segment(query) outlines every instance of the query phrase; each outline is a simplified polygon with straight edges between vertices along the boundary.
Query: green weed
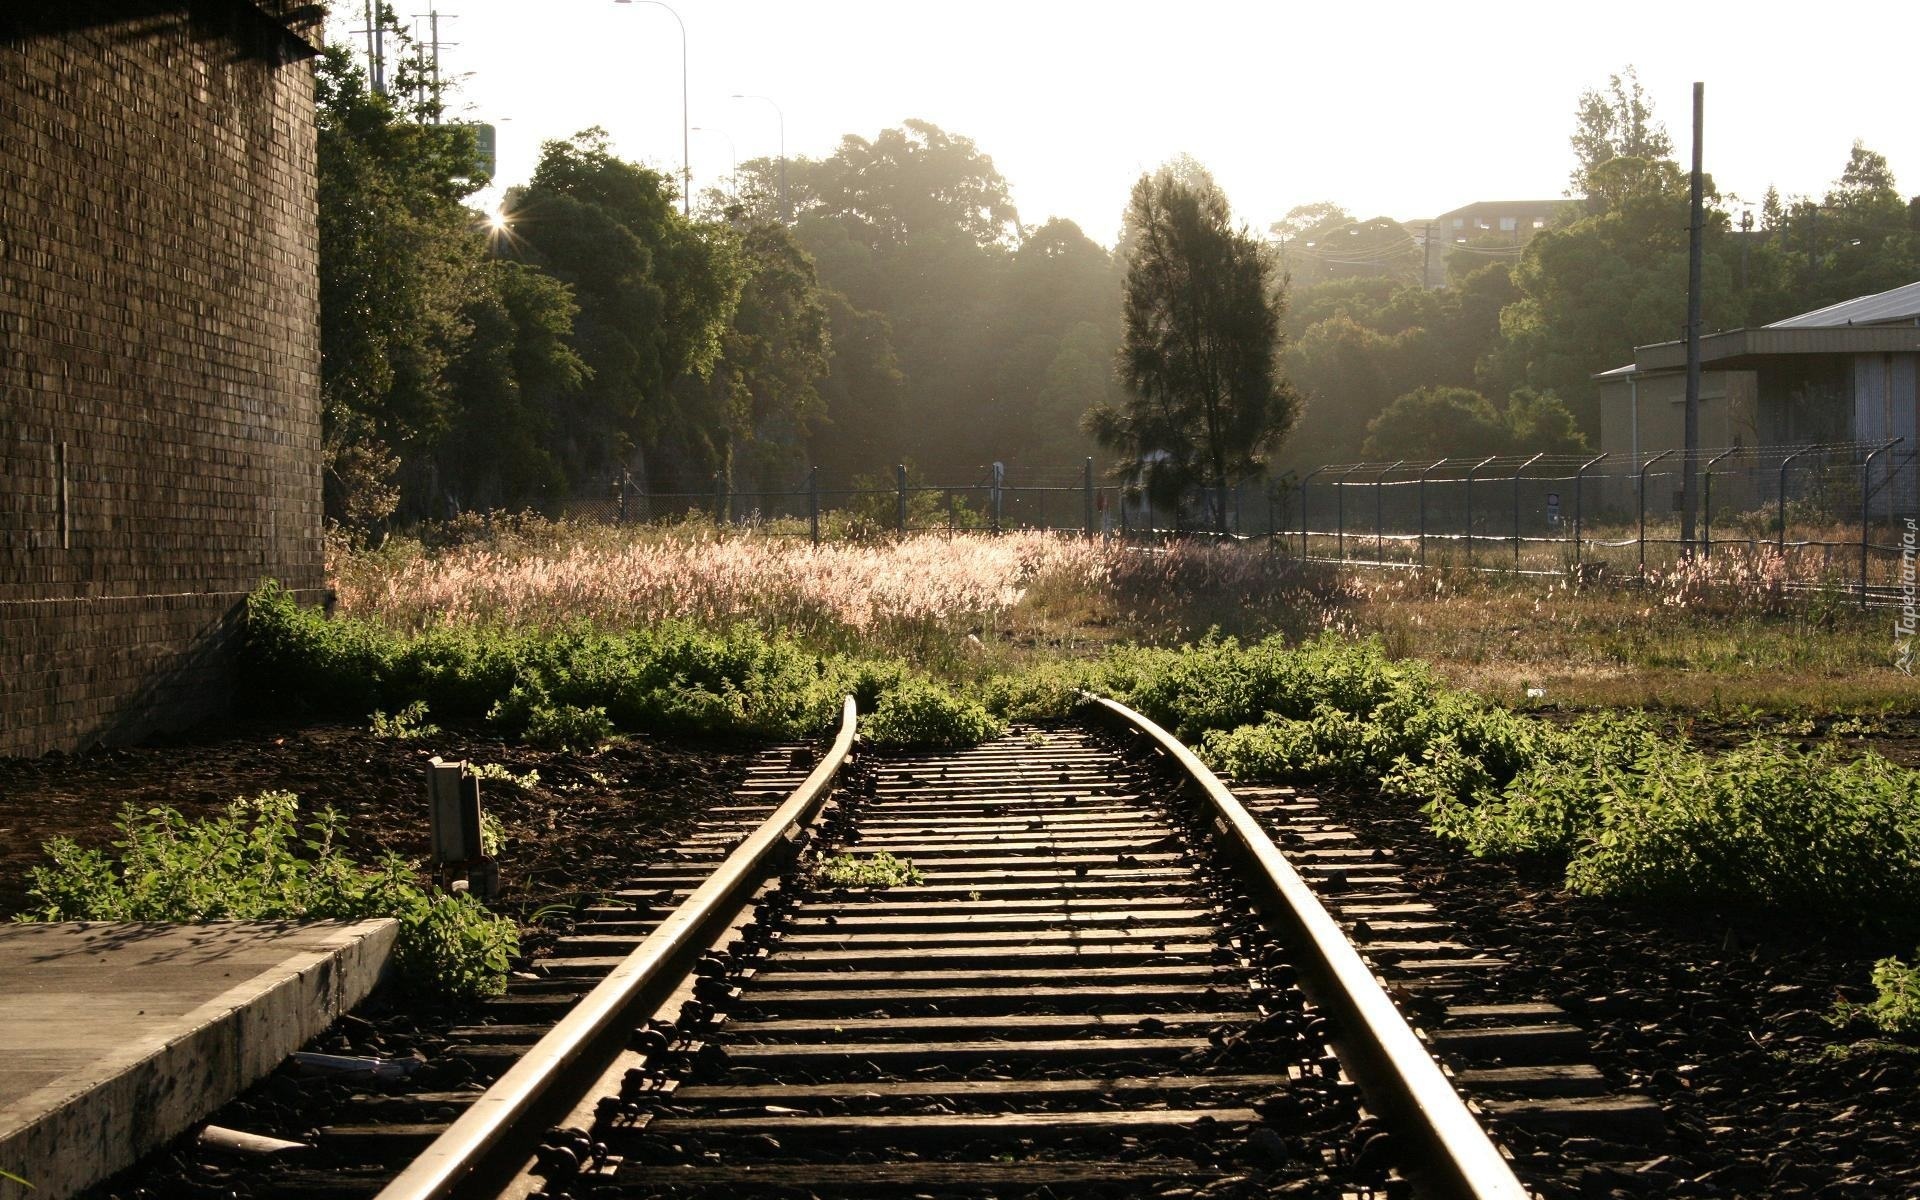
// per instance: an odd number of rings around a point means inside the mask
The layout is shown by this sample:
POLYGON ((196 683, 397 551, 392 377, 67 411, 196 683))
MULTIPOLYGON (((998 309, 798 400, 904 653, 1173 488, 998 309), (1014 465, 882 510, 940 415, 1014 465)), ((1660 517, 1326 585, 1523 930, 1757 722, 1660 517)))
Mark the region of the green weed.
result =
POLYGON ((882 694, 864 728, 869 739, 880 745, 920 747, 950 747, 976 744, 1000 734, 1005 727, 978 702, 961 697, 942 685, 922 680, 906 680, 882 694))
POLYGON ((406 740, 432 736, 441 732, 439 726, 427 722, 428 707, 424 701, 414 701, 391 716, 380 710, 375 710, 371 716, 369 732, 378 737, 406 740))
POLYGON ((900 886, 919 886, 925 884, 925 876, 910 860, 897 858, 884 850, 865 858, 852 854, 842 854, 822 862, 817 869, 816 878, 824 884, 837 887, 886 888, 900 886))
POLYGON ((1844 1025, 1856 1019, 1864 1019, 1885 1033, 1897 1035, 1920 1034, 1920 960, 1911 965, 1896 957, 1889 957, 1876 962, 1871 979, 1877 993, 1876 998, 1864 1006, 1842 1002, 1837 1005, 1833 1017, 1835 1025, 1844 1025))
POLYGON ((405 986, 461 1001, 499 993, 519 939, 513 922, 493 914, 469 894, 434 894, 417 884, 412 866, 391 853, 369 867, 351 860, 337 843, 346 818, 324 809, 300 828, 297 798, 287 792, 268 792, 232 803, 223 815, 195 821, 164 805, 142 811, 127 805, 116 821, 118 858, 59 837, 44 846, 51 863, 32 868, 29 894, 38 905, 20 919, 176 922, 391 917, 402 922, 394 960, 405 986))
POLYGON ((475 775, 482 780, 503 782, 523 790, 530 790, 540 785, 541 779, 538 769, 531 769, 521 774, 515 774, 503 764, 495 763, 484 763, 473 768, 475 775))

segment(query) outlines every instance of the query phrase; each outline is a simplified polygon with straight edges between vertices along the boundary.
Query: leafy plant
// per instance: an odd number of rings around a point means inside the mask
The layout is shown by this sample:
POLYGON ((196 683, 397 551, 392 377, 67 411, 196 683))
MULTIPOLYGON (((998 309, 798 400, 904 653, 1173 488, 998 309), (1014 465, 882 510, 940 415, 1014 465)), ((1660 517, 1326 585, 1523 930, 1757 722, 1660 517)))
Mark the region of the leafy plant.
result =
POLYGON ((1911 965, 1896 957, 1888 957, 1876 962, 1872 975, 1872 981, 1877 993, 1876 998, 1863 1006, 1844 1004, 1838 1006, 1835 1017, 1837 1023, 1844 1023, 1856 1017, 1863 1018, 1884 1032, 1895 1035, 1920 1033, 1920 962, 1911 965))
POLYGON ((925 876, 910 860, 898 858, 885 851, 879 851, 865 858, 844 853, 820 863, 816 872, 817 879, 831 886, 842 887, 886 888, 900 886, 919 886, 925 884, 925 876))
POLYGON ((864 727, 868 738, 878 745, 925 747, 974 745, 1000 734, 1005 727, 978 702, 959 696, 943 686, 923 680, 909 680, 883 693, 864 727))
POLYGON ((440 727, 426 722, 428 707, 425 702, 415 700, 390 717, 383 711, 375 710, 371 717, 369 732, 376 736, 395 739, 408 740, 435 735, 441 732, 440 727))
POLYGON ((484 763, 473 768, 474 774, 481 780, 504 782, 523 790, 530 790, 540 785, 541 779, 538 769, 532 769, 517 775, 501 763, 484 763))
POLYGON ((394 917, 402 923, 394 958, 404 985, 462 1001, 499 993, 518 940, 514 923, 491 913, 470 894, 435 894, 420 886, 407 862, 390 853, 369 867, 351 860, 338 843, 346 818, 325 808, 300 829, 296 796, 286 792, 267 792, 231 803, 222 815, 191 821, 170 807, 124 808, 116 822, 118 858, 58 837, 43 847, 51 862, 32 868, 29 894, 38 904, 23 920, 198 921, 394 917))
POLYGON ((482 855, 488 858, 497 858, 503 850, 506 836, 503 823, 491 813, 483 810, 480 817, 480 836, 482 855))

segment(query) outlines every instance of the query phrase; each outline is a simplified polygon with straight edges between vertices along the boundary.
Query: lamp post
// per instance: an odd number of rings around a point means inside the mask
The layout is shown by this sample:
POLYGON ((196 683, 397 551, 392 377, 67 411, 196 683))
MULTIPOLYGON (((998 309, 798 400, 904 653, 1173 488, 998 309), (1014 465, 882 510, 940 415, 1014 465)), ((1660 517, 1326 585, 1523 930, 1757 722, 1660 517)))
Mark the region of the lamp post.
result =
POLYGON ((760 100, 769 104, 776 113, 779 125, 779 153, 781 217, 783 224, 791 224, 791 215, 787 179, 787 161, 784 134, 784 113, 780 105, 767 95, 734 94, 730 97, 735 100, 760 100))
POLYGON ((680 29, 682 48, 682 103, 683 149, 682 187, 683 195, 683 216, 690 216, 691 177, 690 172, 690 129, 688 117, 687 37, 684 22, 676 10, 662 0, 615 0, 620 4, 648 4, 663 8, 673 16, 680 29))

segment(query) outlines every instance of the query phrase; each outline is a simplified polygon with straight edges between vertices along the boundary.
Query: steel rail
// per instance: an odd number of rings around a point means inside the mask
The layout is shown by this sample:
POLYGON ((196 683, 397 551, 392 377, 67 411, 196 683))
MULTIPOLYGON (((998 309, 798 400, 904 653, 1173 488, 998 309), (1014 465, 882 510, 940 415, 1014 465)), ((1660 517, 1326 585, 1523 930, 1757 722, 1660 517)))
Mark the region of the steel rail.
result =
POLYGON ((695 938, 723 908, 756 882, 763 861, 800 825, 816 813, 852 748, 856 725, 854 698, 846 697, 836 740, 805 781, 682 903, 563 1018, 378 1194, 378 1200, 429 1200, 447 1195, 460 1185, 595 1041, 610 1031, 640 994, 663 978, 674 961, 696 945, 695 938))
POLYGON ((1200 786, 1221 826, 1260 870, 1253 882, 1296 928, 1312 961, 1304 975, 1325 985, 1326 994, 1314 997, 1340 1017, 1335 1028, 1360 1081, 1388 1103, 1421 1145, 1421 1161, 1435 1172, 1435 1194, 1479 1200, 1528 1200, 1530 1195, 1334 919, 1254 818, 1217 776, 1175 737, 1144 716, 1110 699, 1081 693, 1112 717, 1149 737, 1200 786))

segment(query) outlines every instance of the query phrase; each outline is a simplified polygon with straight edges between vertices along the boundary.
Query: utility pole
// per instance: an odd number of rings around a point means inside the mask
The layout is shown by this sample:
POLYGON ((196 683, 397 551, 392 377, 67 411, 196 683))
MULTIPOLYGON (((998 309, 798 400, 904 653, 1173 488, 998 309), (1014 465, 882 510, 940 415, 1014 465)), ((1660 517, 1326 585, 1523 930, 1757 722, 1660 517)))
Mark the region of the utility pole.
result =
POLYGON ((1686 383, 1684 417, 1684 444, 1682 462, 1682 541, 1684 553, 1692 555, 1695 529, 1697 451, 1699 444, 1699 407, 1701 380, 1701 359, 1704 204, 1703 193, 1703 127, 1704 83, 1693 83, 1693 133, 1689 231, 1686 383))
MULTIPOLYGON (((435 123, 440 124, 443 118, 441 99, 440 51, 443 47, 452 48, 459 43, 443 43, 439 36, 439 23, 442 15, 437 12, 437 5, 430 5, 428 14, 414 14, 416 20, 425 17, 429 23, 429 35, 425 45, 429 55, 430 91, 427 99, 432 103, 435 123)), ((457 14, 449 15, 448 19, 455 19, 457 14)))
POLYGON ((375 44, 374 0, 365 0, 364 6, 365 28, 369 77, 375 91, 380 90, 375 44))
POLYGON ((1740 286, 1743 292, 1748 288, 1749 272, 1749 256, 1751 237, 1754 221, 1752 211, 1748 209, 1742 212, 1741 227, 1742 233, 1741 250, 1740 286))

